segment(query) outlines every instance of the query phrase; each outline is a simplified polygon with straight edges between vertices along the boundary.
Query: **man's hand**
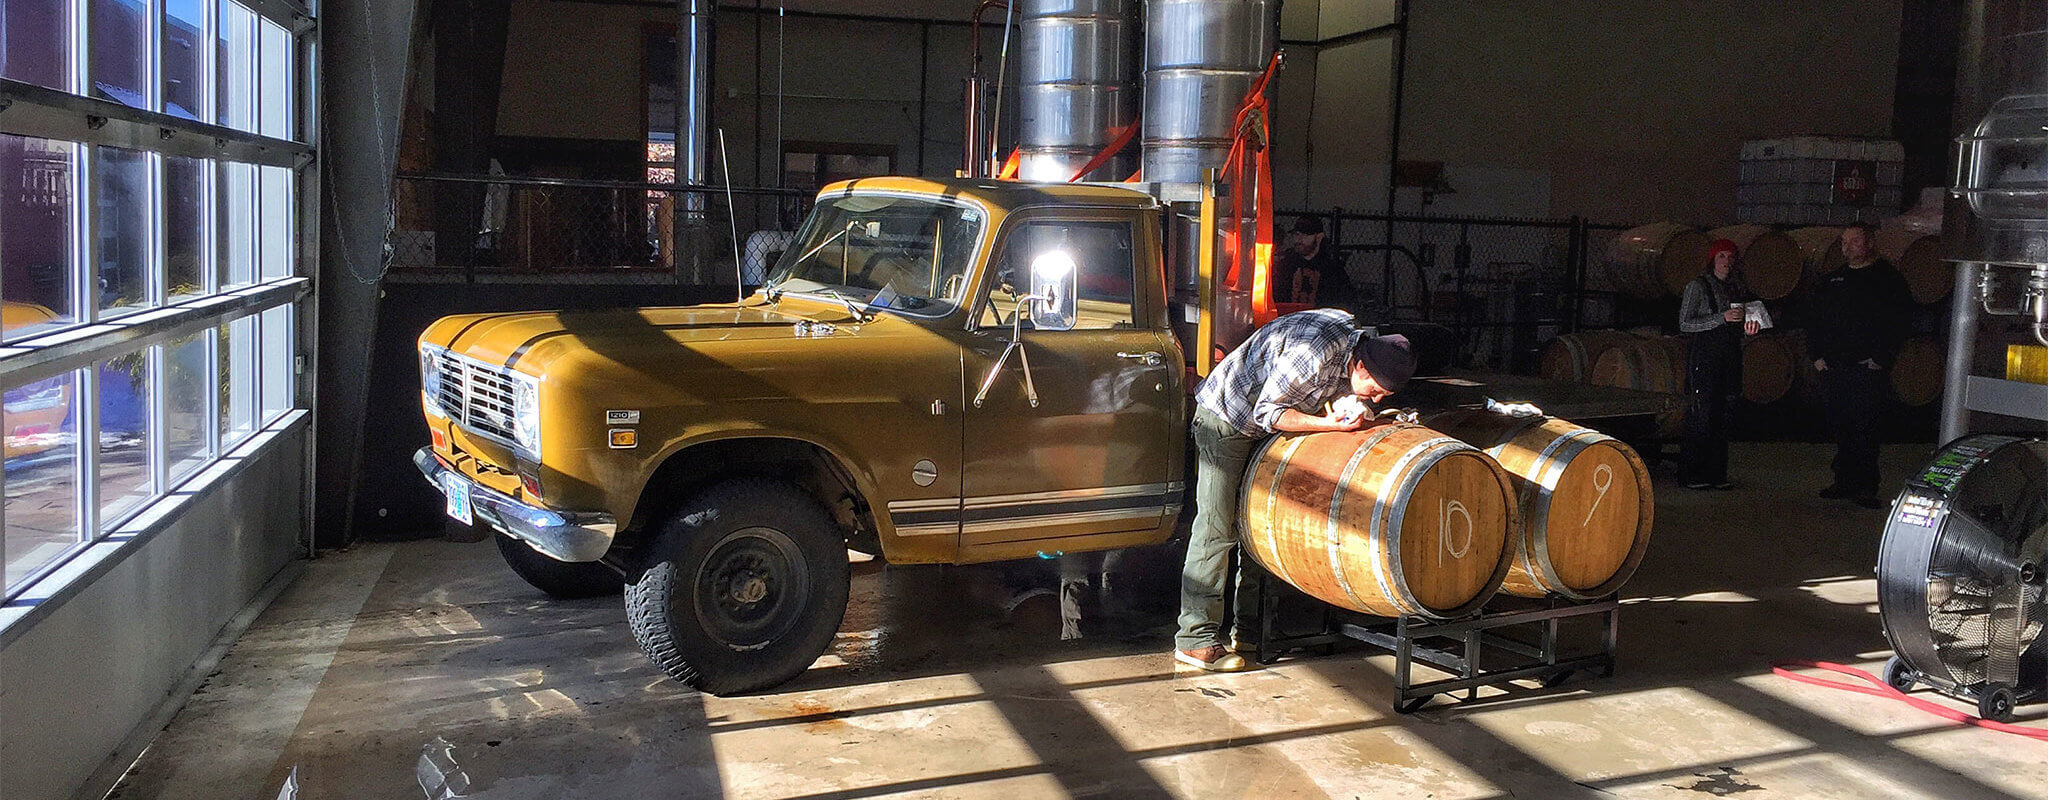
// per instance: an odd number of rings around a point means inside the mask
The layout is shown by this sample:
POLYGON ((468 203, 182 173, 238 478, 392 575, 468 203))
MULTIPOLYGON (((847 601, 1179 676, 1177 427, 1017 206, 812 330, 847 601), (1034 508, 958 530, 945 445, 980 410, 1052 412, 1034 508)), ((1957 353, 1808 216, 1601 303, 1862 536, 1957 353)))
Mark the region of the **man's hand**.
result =
POLYGON ((1737 308, 1731 308, 1723 313, 1723 319, 1728 322, 1732 323, 1741 322, 1744 316, 1744 310, 1737 308))
POLYGON ((1758 334, 1761 330, 1761 324, 1757 321, 1750 321, 1744 324, 1745 334, 1753 336, 1758 334))
POLYGON ((1859 362, 1868 369, 1874 371, 1883 369, 1874 359, 1867 358, 1859 362))
POLYGON ((1813 363, 1814 368, 1818 371, 1828 371, 1828 365, 1824 359, 1816 359, 1813 363))

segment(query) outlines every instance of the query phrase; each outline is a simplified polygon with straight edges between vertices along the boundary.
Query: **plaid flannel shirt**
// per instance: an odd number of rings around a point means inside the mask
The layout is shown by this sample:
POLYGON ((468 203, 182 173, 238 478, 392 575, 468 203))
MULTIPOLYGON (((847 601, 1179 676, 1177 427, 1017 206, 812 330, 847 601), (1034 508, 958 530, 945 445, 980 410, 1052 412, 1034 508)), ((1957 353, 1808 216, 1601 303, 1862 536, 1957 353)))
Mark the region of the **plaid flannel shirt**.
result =
POLYGON ((1197 389, 1196 402, 1247 436, 1264 436, 1275 432, 1275 424, 1287 408, 1320 415, 1323 405, 1350 391, 1349 368, 1352 348, 1361 331, 1349 313, 1335 309, 1313 309, 1283 316, 1257 330, 1250 338, 1230 353, 1197 389))

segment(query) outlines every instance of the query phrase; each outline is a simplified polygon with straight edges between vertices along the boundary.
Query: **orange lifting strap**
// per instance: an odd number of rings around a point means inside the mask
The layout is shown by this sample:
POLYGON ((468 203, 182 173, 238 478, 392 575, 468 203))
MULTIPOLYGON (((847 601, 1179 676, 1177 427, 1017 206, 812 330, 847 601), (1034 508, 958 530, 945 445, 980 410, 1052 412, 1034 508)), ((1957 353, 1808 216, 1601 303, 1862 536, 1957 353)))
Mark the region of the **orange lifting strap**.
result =
POLYGON ((1134 121, 1118 130, 1115 139, 1075 173, 1068 182, 1079 182, 1082 177, 1101 167, 1126 148, 1135 137, 1140 127, 1139 121, 1134 121))
POLYGON ((1268 103, 1265 90, 1279 63, 1280 55, 1276 52, 1239 107, 1235 118, 1236 134, 1225 161, 1227 180, 1232 188, 1232 222, 1223 232, 1222 255, 1230 265, 1225 282, 1233 288, 1244 288, 1238 270, 1243 262, 1240 223, 1245 215, 1248 194, 1256 219, 1252 250, 1251 299, 1254 325, 1263 325, 1279 316, 1271 297, 1271 264, 1274 246, 1268 103), (1248 165, 1253 173, 1248 190, 1245 175, 1248 165))

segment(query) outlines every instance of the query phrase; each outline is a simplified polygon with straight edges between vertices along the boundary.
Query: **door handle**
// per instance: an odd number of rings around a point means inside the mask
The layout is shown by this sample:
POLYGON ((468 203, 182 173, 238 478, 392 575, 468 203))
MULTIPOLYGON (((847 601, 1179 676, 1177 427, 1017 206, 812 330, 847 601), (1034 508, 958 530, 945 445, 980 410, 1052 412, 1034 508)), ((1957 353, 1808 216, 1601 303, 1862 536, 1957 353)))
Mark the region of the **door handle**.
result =
POLYGON ((1159 366, 1164 360, 1162 354, 1156 351, 1148 351, 1143 353, 1125 352, 1119 352, 1115 355, 1119 358, 1139 361, 1148 366, 1159 366))

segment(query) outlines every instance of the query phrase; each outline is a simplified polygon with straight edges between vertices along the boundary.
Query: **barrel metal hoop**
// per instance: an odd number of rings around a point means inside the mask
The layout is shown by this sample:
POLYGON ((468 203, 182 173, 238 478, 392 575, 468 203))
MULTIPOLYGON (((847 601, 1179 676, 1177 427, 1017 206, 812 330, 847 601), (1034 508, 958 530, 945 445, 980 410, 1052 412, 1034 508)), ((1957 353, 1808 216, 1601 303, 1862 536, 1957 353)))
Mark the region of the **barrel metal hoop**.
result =
MULTIPOLYGON (((1333 492, 1326 521, 1326 542, 1327 562, 1339 586, 1357 608, 1365 608, 1366 604, 1352 587, 1343 569, 1339 544, 1339 535, 1342 501, 1357 467, 1371 450, 1396 432, 1405 428, 1399 425, 1391 425, 1367 437, 1356 449, 1337 479, 1333 492)), ((1377 568, 1373 570, 1376 579, 1380 581, 1382 593, 1392 599, 1392 595, 1387 593, 1383 565, 1379 564, 1379 553, 1377 547, 1367 546, 1367 555, 1377 568)), ((1369 545, 1378 540, 1380 530, 1378 509, 1374 509, 1369 530, 1369 545)))
POLYGON ((1507 446, 1531 428, 1536 427, 1554 418, 1540 415, 1536 415, 1521 419, 1498 435, 1493 443, 1483 448, 1486 453, 1497 460, 1505 451, 1507 446))
MULTIPOLYGON (((1412 491, 1427 472, 1425 466, 1434 464, 1453 453, 1478 450, 1452 437, 1440 436, 1415 445, 1391 467, 1380 496, 1383 502, 1388 498, 1401 498, 1400 504, 1391 504, 1386 533, 1400 532, 1412 491), (1412 463, 1417 467, 1411 474, 1404 474, 1412 463)), ((1407 584, 1398 553, 1390 553, 1387 562, 1374 571, 1382 589, 1397 606, 1407 613, 1419 616, 1438 616, 1435 612, 1425 609, 1406 589, 1407 584), (1391 590, 1395 587, 1401 588, 1398 593, 1391 590)), ((1374 517, 1376 523, 1380 518, 1377 512, 1374 517)))
POLYGON ((1551 590, 1568 589, 1554 570, 1548 549, 1548 517, 1555 490, 1570 462, 1570 457, 1575 457, 1594 445, 1612 438, 1593 430, 1582 428, 1560 437, 1548 444, 1539 455, 1532 472, 1528 518, 1524 522, 1528 532, 1526 549, 1520 559, 1525 569, 1539 579, 1539 584, 1551 590), (1560 452, 1569 446, 1570 453, 1560 452))

